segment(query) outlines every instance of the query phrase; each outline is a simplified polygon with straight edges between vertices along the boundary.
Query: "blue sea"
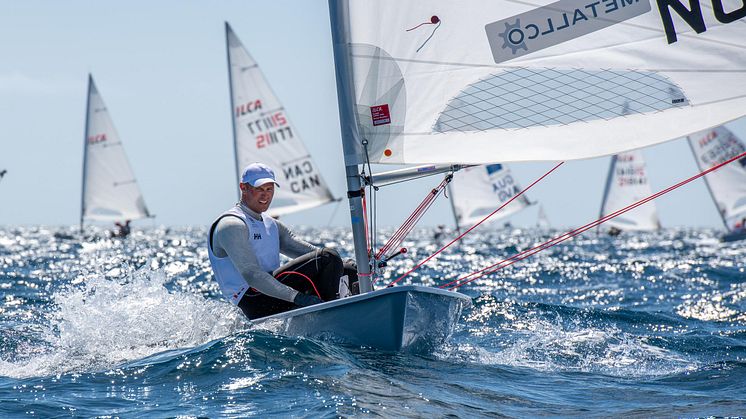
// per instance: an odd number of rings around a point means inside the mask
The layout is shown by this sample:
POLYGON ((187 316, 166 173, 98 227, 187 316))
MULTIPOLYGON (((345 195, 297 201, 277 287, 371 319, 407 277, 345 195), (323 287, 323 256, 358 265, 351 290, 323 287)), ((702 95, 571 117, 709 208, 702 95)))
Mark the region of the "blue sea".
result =
MULTIPOLYGON (((152 228, 134 231, 128 239, 112 239, 93 226, 81 235, 72 227, 0 227, 0 417, 390 417, 725 417, 746 415, 746 242, 719 243, 717 230, 673 229, 655 233, 632 233, 613 238, 587 233, 467 285, 460 290, 472 298, 472 306, 464 310, 454 334, 445 345, 428 354, 394 353, 253 329, 238 310, 221 299, 207 260, 204 228, 152 228)), ((436 286, 498 261, 548 239, 550 232, 527 229, 483 230, 447 250, 403 282, 436 286)), ((439 248, 431 230, 421 228, 404 244, 410 252, 395 260, 381 286, 439 248)), ((338 248, 344 256, 351 256, 351 234, 343 229, 299 229, 297 233, 311 242, 338 248)))

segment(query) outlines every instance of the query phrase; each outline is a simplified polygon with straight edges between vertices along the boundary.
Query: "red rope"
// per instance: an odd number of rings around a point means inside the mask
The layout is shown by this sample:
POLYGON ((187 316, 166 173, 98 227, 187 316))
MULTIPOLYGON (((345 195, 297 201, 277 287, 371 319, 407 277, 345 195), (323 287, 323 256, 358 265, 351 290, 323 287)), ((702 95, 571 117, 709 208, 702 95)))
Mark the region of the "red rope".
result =
POLYGON ((450 178, 446 177, 437 187, 431 190, 418 206, 403 223, 401 227, 397 230, 375 256, 376 261, 377 260, 384 256, 393 248, 398 248, 417 223, 444 189, 446 185, 450 182, 450 178))
POLYGON ((443 251, 454 243, 458 241, 503 208, 508 205, 531 188, 537 183, 543 179, 563 164, 564 162, 557 163, 558 164, 532 183, 501 206, 485 217, 480 221, 437 251, 419 263, 414 267, 398 278, 387 285, 392 286, 406 277, 443 251))
POLYGON ((607 215, 576 229, 570 231, 554 238, 539 245, 523 251, 511 257, 440 286, 440 288, 445 288, 453 284, 449 289, 453 290, 482 277, 486 276, 546 249, 576 236, 605 222, 640 206, 665 194, 689 183, 727 164, 746 156, 746 151, 732 158, 709 169, 656 193, 649 196, 626 207, 607 215))
POLYGON ((366 242, 367 254, 370 255, 371 253, 371 240, 369 236, 368 226, 367 209, 366 201, 365 196, 364 190, 363 189, 361 200, 362 200, 363 218, 364 222, 365 238, 366 242))
POLYGON ((309 277, 302 273, 295 271, 286 271, 282 272, 277 275, 277 280, 281 276, 291 274, 295 274, 299 275, 304 278, 310 283, 319 299, 323 300, 314 283, 309 277))

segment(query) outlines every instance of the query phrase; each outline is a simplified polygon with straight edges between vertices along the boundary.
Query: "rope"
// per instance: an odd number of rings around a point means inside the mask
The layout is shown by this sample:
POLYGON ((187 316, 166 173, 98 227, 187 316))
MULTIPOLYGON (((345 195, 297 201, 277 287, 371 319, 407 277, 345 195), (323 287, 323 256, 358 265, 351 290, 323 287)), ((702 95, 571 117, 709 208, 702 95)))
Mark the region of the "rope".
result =
POLYGON ((291 274, 295 274, 299 275, 304 278, 310 283, 319 299, 323 300, 320 295, 314 283, 309 277, 302 273, 295 271, 286 271, 279 273, 276 278, 279 279, 280 276, 291 274))
POLYGON ((451 181, 452 177, 448 174, 438 186, 429 192, 418 206, 391 237, 375 256, 376 261, 383 256, 386 256, 389 251, 394 248, 398 248, 417 223, 444 189, 447 184, 451 181))
POLYGON ((423 265, 450 246, 461 239, 475 228, 484 222, 513 201, 530 189, 536 184, 562 165, 565 162, 560 162, 555 166, 524 189, 494 211, 447 244, 437 251, 416 265, 411 269, 388 285, 390 287, 392 286, 418 269, 423 265))
POLYGON ((504 268, 533 255, 539 252, 576 236, 609 220, 638 207, 667 193, 691 182, 709 173, 718 169, 727 164, 746 156, 746 151, 705 171, 699 173, 687 179, 614 212, 554 238, 539 245, 519 253, 509 258, 467 275, 440 286, 439 288, 447 288, 453 290, 480 278, 493 273, 500 269, 504 268))

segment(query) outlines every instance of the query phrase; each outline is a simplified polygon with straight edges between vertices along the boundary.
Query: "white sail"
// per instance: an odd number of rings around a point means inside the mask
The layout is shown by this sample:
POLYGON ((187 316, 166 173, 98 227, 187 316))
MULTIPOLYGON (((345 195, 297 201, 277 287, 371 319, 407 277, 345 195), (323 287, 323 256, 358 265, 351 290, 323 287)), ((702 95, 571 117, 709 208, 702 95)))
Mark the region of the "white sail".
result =
POLYGON ((551 225, 542 205, 539 205, 539 207, 537 217, 537 228, 545 230, 550 228, 551 225))
MULTIPOLYGON (((457 224, 457 228, 461 226, 472 226, 494 211, 523 190, 518 185, 508 167, 501 164, 492 164, 465 168, 455 173, 452 181, 449 185, 449 190, 457 224)), ((505 218, 531 205, 531 203, 525 195, 521 195, 486 221, 492 222, 505 218)))
POLYGON ((255 60, 251 56, 226 22, 226 39, 228 52, 236 165, 237 173, 248 164, 254 162, 261 162, 270 166, 275 170, 280 187, 276 189, 272 205, 269 211, 270 215, 277 216, 315 207, 335 200, 322 176, 281 104, 273 92, 255 60))
POLYGON ((86 221, 113 221, 134 220, 149 217, 149 213, 120 139, 101 96, 98 91, 91 76, 89 75, 86 128, 84 142, 83 176, 81 217, 81 225, 86 221))
MULTIPOLYGON (((635 150, 612 156, 603 197, 600 217, 606 216, 624 208, 652 194, 647 174, 646 165, 640 150, 635 150)), ((652 231, 661 228, 655 204, 654 202, 649 202, 621 215, 603 223, 599 228, 606 229, 615 228, 622 231, 630 230, 643 231, 652 231)))
MULTIPOLYGON (((746 228, 742 223, 746 216, 746 158, 742 158, 704 176, 705 180, 720 215, 727 229, 732 232, 739 231, 746 228)), ((743 141, 726 128, 722 126, 689 136, 688 140, 700 170, 706 170, 718 164, 728 160, 746 151, 746 146, 743 141)))
POLYGON ((476 163, 580 159, 612 154, 675 139, 746 115, 746 28, 743 17, 746 7, 742 1, 730 0, 708 2, 672 0, 621 0, 598 2, 579 0, 546 1, 442 0, 417 1, 381 0, 371 1, 331 0, 333 25, 339 25, 346 52, 343 99, 352 117, 343 122, 345 152, 350 162, 409 163, 476 163), (617 110, 629 102, 629 113, 621 116, 617 110))

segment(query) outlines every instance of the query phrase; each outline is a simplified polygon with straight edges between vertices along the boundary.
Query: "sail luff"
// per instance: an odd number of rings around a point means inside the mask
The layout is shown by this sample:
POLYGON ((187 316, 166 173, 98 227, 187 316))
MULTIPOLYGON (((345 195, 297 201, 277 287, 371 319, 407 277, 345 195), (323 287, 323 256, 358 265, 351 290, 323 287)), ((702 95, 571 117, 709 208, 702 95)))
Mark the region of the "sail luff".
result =
MULTIPOLYGON (((730 230, 724 215, 721 212, 717 206, 717 200, 706 174, 703 179, 709 194, 718 214, 721 219, 721 221, 726 229, 726 232, 730 230)), ((702 166, 695 150, 692 143, 693 139, 692 136, 687 136, 687 143, 691 151, 698 169, 701 172, 705 170, 702 166)))
MULTIPOLYGON (((227 21, 225 23, 226 53, 228 72, 229 93, 231 122, 232 127, 234 158, 235 172, 236 174, 235 179, 239 179, 240 177, 239 154, 238 156, 237 139, 236 123, 234 115, 235 111, 233 81, 232 67, 229 41, 230 33, 232 33, 232 29, 227 21)), ((239 202, 241 198, 240 188, 237 192, 239 202)))
POLYGON ((81 200, 80 223, 80 232, 82 233, 84 225, 85 203, 86 190, 88 147, 89 125, 91 90, 93 83, 92 75, 89 72, 88 77, 88 82, 86 103, 84 135, 84 139, 83 143, 84 149, 82 167, 82 181, 81 200))
POLYGON ((357 159, 358 153, 355 144, 358 137, 356 119, 352 106, 356 103, 354 93, 354 84, 352 78, 352 71, 348 49, 349 15, 346 2, 341 0, 329 0, 329 8, 335 68, 341 135, 343 144, 346 176, 354 248, 361 293, 372 291, 372 285, 370 275, 370 261, 367 249, 367 241, 364 222, 365 216, 362 204, 362 186, 358 164, 363 162, 357 159))

